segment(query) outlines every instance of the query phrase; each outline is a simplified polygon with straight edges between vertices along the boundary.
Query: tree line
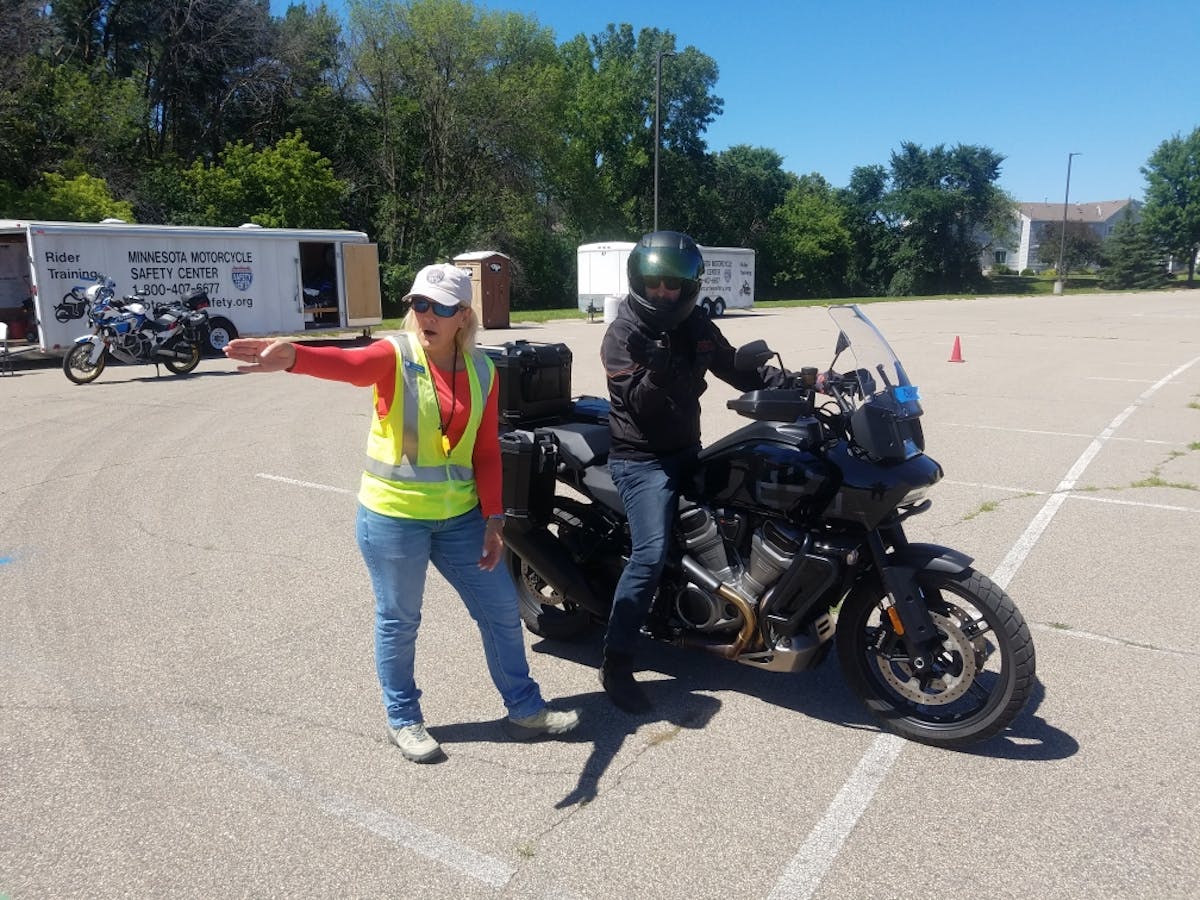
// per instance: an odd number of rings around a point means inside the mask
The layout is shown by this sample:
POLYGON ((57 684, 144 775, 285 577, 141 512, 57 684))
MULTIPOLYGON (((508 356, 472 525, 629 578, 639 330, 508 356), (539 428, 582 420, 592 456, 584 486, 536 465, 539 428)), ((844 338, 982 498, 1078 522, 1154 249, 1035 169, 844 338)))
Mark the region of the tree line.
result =
MULTIPOLYGON (((575 301, 575 247, 596 240, 632 240, 652 228, 655 90, 659 54, 673 54, 660 70, 659 224, 690 233, 703 245, 752 247, 757 252, 759 297, 875 296, 988 290, 979 262, 984 242, 1009 235, 1015 203, 997 185, 1004 157, 991 148, 966 144, 926 147, 902 141, 887 163, 856 168, 843 188, 818 175, 786 172, 776 150, 745 145, 711 153, 703 135, 722 110, 716 60, 691 45, 680 49, 671 31, 620 24, 562 41, 531 17, 454 0, 350 0, 344 22, 324 6, 294 5, 277 18, 263 0, 12 0, 0 12, 0 216, 95 221, 108 216, 158 224, 347 227, 367 232, 379 245, 385 297, 395 301, 419 266, 473 249, 499 250, 513 258, 513 306, 555 308, 575 301)), ((1200 134, 1165 141, 1148 163, 1146 213, 1118 245, 1142 261, 1120 269, 1156 276, 1164 252, 1193 262, 1200 243, 1200 134)))

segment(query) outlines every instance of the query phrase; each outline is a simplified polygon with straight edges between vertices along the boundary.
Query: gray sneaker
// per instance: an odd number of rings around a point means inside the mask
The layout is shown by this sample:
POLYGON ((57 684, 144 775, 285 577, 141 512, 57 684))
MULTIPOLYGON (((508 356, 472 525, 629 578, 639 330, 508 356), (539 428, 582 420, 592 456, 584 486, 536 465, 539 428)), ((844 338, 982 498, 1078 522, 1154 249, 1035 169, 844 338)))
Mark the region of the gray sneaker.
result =
POLYGON ((399 728, 389 728, 391 742, 397 746, 405 758, 414 762, 422 763, 431 761, 442 753, 439 743, 427 732, 423 723, 417 723, 399 728))
POLYGON ((542 735, 559 735, 570 731, 576 727, 580 718, 578 710, 557 711, 544 706, 537 714, 520 718, 509 717, 505 721, 505 730, 513 740, 526 741, 542 735))

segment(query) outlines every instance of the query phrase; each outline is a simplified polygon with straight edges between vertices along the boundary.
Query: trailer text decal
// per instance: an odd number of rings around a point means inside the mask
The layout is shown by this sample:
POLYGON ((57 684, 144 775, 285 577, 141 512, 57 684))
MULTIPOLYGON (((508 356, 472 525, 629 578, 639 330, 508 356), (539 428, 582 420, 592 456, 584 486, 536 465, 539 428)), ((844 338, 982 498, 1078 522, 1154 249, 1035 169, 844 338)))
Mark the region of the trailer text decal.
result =
POLYGON ((50 279, 59 280, 98 281, 103 277, 97 271, 90 269, 57 269, 55 265, 80 264, 80 254, 65 252, 49 251, 44 254, 47 264, 47 273, 50 279))

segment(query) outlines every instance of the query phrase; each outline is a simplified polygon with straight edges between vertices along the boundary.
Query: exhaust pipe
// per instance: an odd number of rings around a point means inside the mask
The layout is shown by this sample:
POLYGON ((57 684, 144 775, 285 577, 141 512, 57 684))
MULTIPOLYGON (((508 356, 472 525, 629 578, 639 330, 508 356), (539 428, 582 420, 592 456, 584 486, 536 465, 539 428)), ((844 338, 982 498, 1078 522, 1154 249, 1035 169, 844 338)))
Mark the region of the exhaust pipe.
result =
POLYGON ((743 616, 743 624, 734 641, 727 644, 714 644, 695 638, 685 637, 680 640, 681 645, 706 650, 727 659, 735 659, 749 646, 754 638, 757 627, 757 617, 750 603, 735 590, 719 580, 690 556, 684 555, 680 563, 689 579, 702 588, 734 605, 743 616))
POLYGON ((597 598, 586 577, 564 552, 553 536, 543 528, 529 526, 511 518, 507 520, 503 536, 504 543, 556 591, 565 598, 598 616, 607 618, 609 608, 597 598))
POLYGON ((155 353, 155 356, 185 361, 190 359, 190 354, 185 354, 175 350, 166 348, 158 348, 155 353))

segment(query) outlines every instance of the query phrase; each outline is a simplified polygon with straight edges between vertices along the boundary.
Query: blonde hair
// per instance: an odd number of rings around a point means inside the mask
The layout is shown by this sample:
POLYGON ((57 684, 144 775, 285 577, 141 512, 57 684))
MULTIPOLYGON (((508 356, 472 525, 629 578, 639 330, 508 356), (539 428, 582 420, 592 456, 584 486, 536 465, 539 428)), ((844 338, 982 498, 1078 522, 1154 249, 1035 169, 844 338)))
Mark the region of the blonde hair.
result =
MULTIPOLYGON (((465 357, 469 356, 475 347, 479 328, 479 321, 473 307, 463 307, 467 310, 467 314, 455 337, 456 345, 459 351, 465 357)), ((415 313, 410 308, 403 322, 403 330, 416 335, 419 330, 415 313)))

